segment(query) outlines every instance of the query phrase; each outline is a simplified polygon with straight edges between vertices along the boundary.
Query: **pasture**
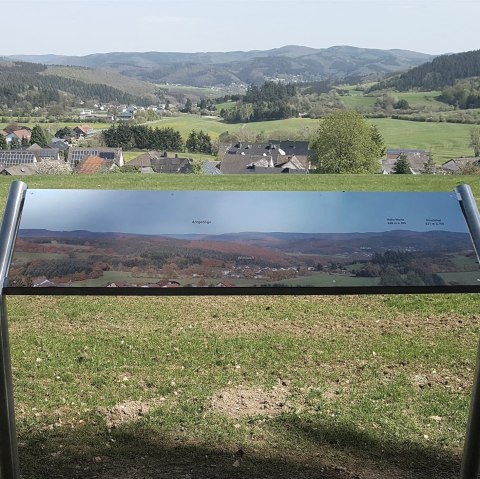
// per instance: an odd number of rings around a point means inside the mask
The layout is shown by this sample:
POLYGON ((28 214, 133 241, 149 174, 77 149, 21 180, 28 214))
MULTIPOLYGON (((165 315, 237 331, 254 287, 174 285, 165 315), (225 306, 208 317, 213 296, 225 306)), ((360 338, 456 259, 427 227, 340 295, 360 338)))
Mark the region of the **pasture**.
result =
MULTIPOLYGON (((441 164, 454 157, 469 156, 474 153, 469 146, 471 125, 464 124, 425 122, 417 122, 384 118, 367 120, 377 126, 384 139, 387 148, 424 149, 431 152, 436 163, 441 164)), ((266 140, 271 139, 309 139, 317 130, 320 120, 301 118, 263 122, 255 122, 244 124, 227 124, 217 117, 203 117, 196 115, 184 115, 177 117, 166 118, 150 125, 161 127, 171 127, 180 131, 183 137, 187 138, 192 129, 201 130, 209 133, 213 138, 217 138, 221 133, 227 131, 231 133, 239 132, 247 136, 249 132, 256 134, 262 133, 266 140)))
MULTIPOLYGON (((465 295, 234 297, 181 297, 159 298, 112 297, 7 297, 22 478, 28 479, 53 478, 247 478, 414 479, 458 477, 479 333, 479 300, 474 294, 465 295)), ((115 175, 32 177, 26 181, 30 188, 143 189, 419 191, 450 191, 460 182, 470 183, 476 198, 480 198, 480 177, 348 175, 269 176, 115 175)), ((0 177, 0 200, 3 204, 11 178, 0 177)), ((311 215, 322 214, 314 204, 311 215)))

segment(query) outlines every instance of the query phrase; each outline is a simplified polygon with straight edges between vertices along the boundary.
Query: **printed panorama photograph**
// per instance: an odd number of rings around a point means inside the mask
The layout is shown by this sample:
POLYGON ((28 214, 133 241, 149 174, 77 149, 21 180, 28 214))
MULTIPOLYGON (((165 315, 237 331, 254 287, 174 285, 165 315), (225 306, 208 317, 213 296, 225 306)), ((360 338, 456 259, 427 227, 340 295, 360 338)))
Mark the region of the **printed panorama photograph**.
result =
POLYGON ((475 285, 480 282, 479 262, 456 193, 296 192, 275 191, 261 192, 235 191, 161 191, 27 190, 8 281, 9 286, 32 288, 78 287, 186 288, 287 287, 319 288, 334 287, 475 285))

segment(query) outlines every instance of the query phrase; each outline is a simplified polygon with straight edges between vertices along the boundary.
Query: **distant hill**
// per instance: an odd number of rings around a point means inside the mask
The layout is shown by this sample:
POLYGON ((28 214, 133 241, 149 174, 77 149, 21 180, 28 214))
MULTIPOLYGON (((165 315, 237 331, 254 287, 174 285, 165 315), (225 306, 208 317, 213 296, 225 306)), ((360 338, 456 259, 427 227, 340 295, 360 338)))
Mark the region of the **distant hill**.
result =
POLYGON ((441 90, 447 87, 454 85, 456 81, 474 77, 480 77, 480 50, 440 56, 428 62, 413 68, 406 72, 392 78, 384 80, 377 85, 374 89, 394 88, 400 91, 405 91, 413 89, 418 89, 426 91, 437 90, 441 90))
POLYGON ((155 95, 155 86, 141 81, 118 75, 114 73, 68 67, 54 68, 42 64, 0 59, 0 104, 12 108, 18 107, 29 108, 33 105, 42 107, 60 102, 65 97, 104 102, 135 103, 141 105, 146 105, 159 100, 155 95))
POLYGON ((432 55, 403 50, 387 50, 359 48, 348 46, 337 46, 324 49, 318 49, 293 45, 264 51, 257 50, 251 51, 185 53, 167 52, 124 52, 100 53, 82 56, 40 55, 16 55, 8 58, 51 65, 71 65, 105 69, 139 79, 157 83, 173 83, 194 86, 223 86, 235 83, 248 84, 252 83, 261 84, 268 79, 280 79, 305 81, 318 80, 338 81, 353 78, 376 77, 404 71, 433 59, 432 55))
POLYGON ((43 74, 58 76, 91 84, 103 84, 129 94, 142 97, 149 97, 154 101, 157 87, 151 83, 138 80, 134 78, 119 74, 112 71, 88 68, 84 67, 58 66, 48 66, 43 74))

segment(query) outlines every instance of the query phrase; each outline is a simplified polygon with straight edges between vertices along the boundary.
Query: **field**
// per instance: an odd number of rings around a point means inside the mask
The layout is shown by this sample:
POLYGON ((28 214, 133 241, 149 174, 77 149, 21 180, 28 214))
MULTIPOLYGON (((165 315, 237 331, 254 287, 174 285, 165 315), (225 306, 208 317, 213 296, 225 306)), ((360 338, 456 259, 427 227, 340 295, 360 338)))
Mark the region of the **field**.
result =
POLYGON ((441 164, 453 157, 466 156, 470 156, 474 153, 468 145, 470 141, 469 134, 472 125, 444 123, 417 122, 389 119, 372 119, 371 122, 377 125, 383 137, 388 148, 401 148, 424 149, 432 153, 435 163, 441 164))
MULTIPOLYGON (((464 295, 233 297, 173 297, 169 298, 12 296, 7 298, 22 479, 55 478, 229 478, 421 479, 458 477, 478 340, 478 296, 464 295)), ((33 177, 26 180, 31 188, 272 190, 365 191, 451 191, 457 183, 469 183, 476 197, 480 199, 480 177, 407 177, 311 175, 281 178, 249 176, 243 177, 164 176, 119 174, 78 177, 33 177)), ((0 201, 4 202, 10 178, 0 178, 0 201)), ((321 214, 312 204, 312 215, 321 214)))
MULTIPOLYGON (((377 126, 384 139, 387 148, 424 149, 432 152, 435 162, 440 165, 453 157, 466 156, 472 155, 469 136, 471 125, 447 123, 417 122, 382 118, 368 120, 377 126)), ((192 129, 207 131, 214 139, 221 133, 227 131, 231 133, 241 131, 245 133, 252 132, 257 134, 262 132, 267 139, 274 137, 292 135, 296 137, 309 138, 318 128, 319 120, 297 118, 293 119, 243 124, 227 124, 214 117, 207 118, 198 116, 184 115, 179 117, 167 118, 151 124, 153 126, 164 127, 168 126, 180 131, 185 139, 192 129)))

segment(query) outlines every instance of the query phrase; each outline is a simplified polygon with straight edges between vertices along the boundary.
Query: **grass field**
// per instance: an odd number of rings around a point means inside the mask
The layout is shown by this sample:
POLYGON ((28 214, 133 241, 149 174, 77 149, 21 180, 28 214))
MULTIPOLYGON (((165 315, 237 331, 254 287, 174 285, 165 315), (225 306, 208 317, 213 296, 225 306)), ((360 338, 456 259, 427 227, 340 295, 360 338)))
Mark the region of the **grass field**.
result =
POLYGON ((353 91, 348 95, 342 96, 341 101, 345 107, 353 109, 373 109, 376 101, 376 97, 365 96, 362 92, 357 92, 353 91))
POLYGON ((472 125, 461 124, 417 122, 389 119, 372 119, 371 122, 378 126, 379 130, 383 137, 388 148, 400 148, 423 149, 431 152, 436 163, 441 164, 453 157, 466 156, 470 156, 474 153, 469 146, 470 140, 469 133, 472 125))
POLYGON ((412 109, 428 109, 432 111, 439 111, 448 109, 448 105, 435 99, 442 93, 439 91, 432 91, 428 92, 397 92, 391 93, 400 100, 405 99, 412 109))
MULTIPOLYGON (((458 477, 479 333, 479 298, 474 294, 463 295, 232 297, 137 298, 133 297, 7 297, 22 478, 163 478, 184 479, 231 478, 421 479, 458 477)), ((109 175, 27 178, 29 188, 143 189, 421 191, 450 191, 460 182, 469 183, 480 200, 480 177, 318 175, 281 177, 241 176, 220 177, 117 174, 109 175)), ((0 177, 0 203, 4 202, 11 179, 0 177)), ((322 213, 312 204, 312 215, 322 213)))
MULTIPOLYGON (((283 120, 279 120, 264 122, 255 122, 244 124, 231 124, 225 123, 220 117, 204 117, 197 115, 183 115, 175 117, 165 118, 157 122, 154 122, 150 125, 161 127, 171 127, 180 131, 185 139, 193 129, 207 131, 213 138, 217 138, 222 132, 227 132, 233 133, 242 130, 249 131, 257 133, 264 132, 266 136, 279 132, 286 132, 309 131, 314 132, 318 124, 319 120, 295 118, 283 120)), ((308 138, 308 134, 305 138, 308 138)))
MULTIPOLYGON (((372 119, 368 121, 378 126, 388 148, 424 149, 432 152, 435 162, 441 164, 453 157, 468 156, 472 154, 471 148, 468 146, 470 142, 469 133, 472 125, 462 124, 417 122, 389 119, 372 119)), ((166 118, 151 125, 162 127, 168 126, 180 131, 185 139, 192 129, 207 131, 214 139, 221 133, 227 131, 231 133, 239 131, 259 133, 263 132, 266 138, 287 135, 292 132, 296 137, 300 131, 303 138, 308 138, 317 130, 320 120, 299 118, 284 120, 243 124, 227 124, 217 118, 210 118, 188 115, 178 117, 166 118)))
MULTIPOLYGON (((398 92, 386 92, 391 96, 399 100, 403 99, 407 101, 411 109, 423 110, 427 109, 431 111, 443 111, 448 110, 448 106, 444 103, 438 101, 436 98, 441 92, 437 91, 423 92, 398 92)), ((341 97, 341 100, 344 105, 349 108, 360 108, 364 110, 373 109, 377 98, 381 96, 382 93, 365 95, 363 91, 355 90, 350 90, 349 94, 341 97)))

